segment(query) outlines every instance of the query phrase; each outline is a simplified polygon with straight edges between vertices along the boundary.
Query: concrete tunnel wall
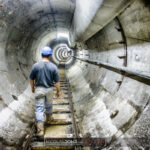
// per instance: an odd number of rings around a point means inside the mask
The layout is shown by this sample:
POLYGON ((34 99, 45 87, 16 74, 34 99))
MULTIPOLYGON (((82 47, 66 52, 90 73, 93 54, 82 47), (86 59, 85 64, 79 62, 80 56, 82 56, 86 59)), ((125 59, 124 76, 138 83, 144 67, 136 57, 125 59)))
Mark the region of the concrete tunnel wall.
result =
MULTIPOLYGON (((77 60, 76 65, 72 66, 68 71, 68 76, 72 85, 73 97, 77 117, 79 120, 79 126, 82 134, 86 137, 90 136, 97 137, 109 137, 110 141, 121 137, 127 139, 119 145, 124 145, 128 146, 132 149, 138 149, 140 145, 149 145, 149 133, 150 117, 149 113, 150 109, 149 104, 150 90, 149 83, 141 82, 128 76, 125 76, 120 73, 113 71, 77 60), (135 140, 133 146, 130 141, 130 137, 141 138, 140 140, 135 140), (145 142, 144 142, 143 137, 145 137, 145 142)), ((149 4, 144 1, 138 0, 126 9, 105 27, 84 43, 78 46, 80 50, 78 52, 77 57, 82 59, 83 58, 93 61, 101 61, 118 66, 126 66, 131 69, 141 71, 150 72, 150 45, 149 41, 150 36, 150 32, 149 28, 150 24, 149 20, 150 14, 149 4), (123 31, 117 30, 122 28, 123 31), (126 44, 121 42, 122 41, 126 42, 126 44), (127 43, 127 49, 125 48, 127 43)))
MULTIPOLYGON (((149 111, 149 85, 139 81, 107 69, 89 64, 76 60, 76 63, 72 67, 68 69, 67 74, 71 84, 74 104, 76 111, 76 115, 79 120, 79 128, 82 136, 109 137, 112 141, 121 136, 130 138, 134 136, 142 138, 142 137, 146 137, 148 141, 150 120, 149 111)), ((17 11, 22 12, 21 7, 22 3, 16 3, 19 1, 15 1, 10 6, 9 2, 5 4, 9 9, 0 12, 2 19, 0 22, 0 27, 1 31, 0 38, 0 93, 0 109, 1 107, 0 117, 1 121, 0 126, 0 135, 5 145, 16 145, 21 144, 24 137, 29 132, 30 126, 34 121, 34 98, 28 85, 28 75, 32 64, 37 60, 35 56, 39 41, 42 41, 43 37, 55 29, 52 27, 40 25, 36 23, 30 27, 30 24, 21 25, 25 22, 29 22, 25 16, 36 15, 36 11, 34 13, 23 16, 17 14, 17 11), (37 26, 41 26, 41 28, 35 32, 31 32, 33 28, 35 30, 37 26), (11 11, 12 6, 18 8, 16 11, 11 11), (23 17, 24 19, 23 23, 21 23, 23 17)), ((85 29, 81 29, 76 21, 77 13, 74 17, 70 34, 74 36, 72 39, 77 39, 79 36, 80 42, 78 44, 77 57, 83 58, 87 58, 90 60, 98 60, 121 66, 125 65, 125 60, 127 60, 127 67, 136 70, 149 72, 150 70, 149 63, 150 49, 149 40, 150 42, 149 15, 150 17, 149 3, 144 0, 137 0, 125 9, 118 10, 114 11, 112 19, 108 20, 109 24, 103 28, 102 24, 97 30, 92 32, 96 35, 92 35, 91 25, 85 26, 85 29), (118 42, 126 40, 127 44, 127 54, 126 58, 119 57, 126 55, 126 46, 118 42), (86 33, 91 33, 87 35, 91 38, 86 40, 83 36, 86 33), (81 33, 77 36, 74 29, 81 31, 81 33), (121 25, 124 33, 118 31, 121 25), (124 11, 118 15, 118 14, 121 10, 124 11), (126 36, 124 40, 123 34, 126 36)), ((143 143, 135 140, 133 145, 127 138, 119 145, 127 145, 132 148, 137 148, 141 145, 148 145, 147 140, 143 143)), ((30 8, 32 8, 29 2, 24 8, 24 12, 30 8)), ((67 28, 62 26, 59 30, 68 30, 67 28)), ((38 4, 34 6, 36 9, 39 8, 38 4)), ((40 22, 45 22, 44 18, 40 17, 43 21, 40 22)), ((82 15, 86 12, 82 11, 82 15)), ((79 8, 76 5, 76 10, 79 8)), ((45 10, 47 7, 45 3, 45 10)))

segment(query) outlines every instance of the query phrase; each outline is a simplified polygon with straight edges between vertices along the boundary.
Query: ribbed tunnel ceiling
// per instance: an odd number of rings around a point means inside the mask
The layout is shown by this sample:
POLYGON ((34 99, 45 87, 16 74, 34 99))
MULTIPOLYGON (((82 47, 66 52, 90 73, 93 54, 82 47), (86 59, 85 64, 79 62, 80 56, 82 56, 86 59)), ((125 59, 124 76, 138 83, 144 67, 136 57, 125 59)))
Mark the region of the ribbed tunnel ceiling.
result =
POLYGON ((71 85, 74 104, 76 111, 76 116, 79 121, 78 125, 82 135, 86 137, 90 136, 101 137, 111 137, 110 144, 114 142, 119 137, 123 137, 127 138, 119 146, 123 145, 138 149, 143 143, 134 139, 134 144, 128 139, 135 136, 142 140, 143 136, 146 139, 143 145, 147 145, 147 141, 149 136, 149 96, 149 82, 143 81, 143 78, 137 79, 132 76, 128 76, 124 73, 108 68, 93 64, 100 61, 118 67, 125 67, 133 71, 145 72, 149 75, 150 38, 149 19, 150 15, 149 2, 145 0, 53 0, 0 0, 0 110, 0 138, 2 138, 6 147, 12 146, 13 148, 21 144, 25 136, 30 131, 30 126, 34 121, 34 99, 29 86, 28 76, 32 65, 37 61, 41 60, 40 51, 43 46, 48 45, 52 47, 54 54, 52 60, 58 65, 68 63, 69 68, 66 72, 71 85), (70 56, 75 56, 80 59, 89 60, 92 64, 76 59, 70 56))
POLYGON ((2 8, 1 16, 5 15, 5 19, 11 24, 16 25, 17 28, 22 27, 22 29, 25 29, 30 31, 30 29, 32 29, 32 33, 37 30, 39 29, 40 31, 40 27, 41 27, 45 25, 46 28, 46 25, 50 28, 56 29, 60 27, 65 28, 70 28, 72 21, 75 5, 75 1, 68 0, 62 1, 61 2, 58 0, 47 0, 31 1, 26 0, 22 1, 4 1, 3 4, 4 11, 2 8), (27 27, 31 26, 30 27, 32 28, 26 28, 27 27), (7 11, 7 15, 6 13, 7 11))

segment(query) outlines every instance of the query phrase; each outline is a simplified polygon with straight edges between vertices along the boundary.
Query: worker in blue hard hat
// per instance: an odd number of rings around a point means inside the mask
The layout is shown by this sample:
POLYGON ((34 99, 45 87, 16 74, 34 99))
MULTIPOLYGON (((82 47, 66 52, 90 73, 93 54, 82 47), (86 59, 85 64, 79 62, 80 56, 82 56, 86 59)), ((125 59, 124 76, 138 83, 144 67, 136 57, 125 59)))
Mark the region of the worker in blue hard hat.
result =
POLYGON ((30 82, 31 88, 33 93, 35 93, 35 113, 37 128, 37 136, 42 136, 44 135, 44 131, 45 113, 46 115, 46 123, 50 123, 53 119, 52 114, 52 110, 53 104, 52 106, 53 98, 53 87, 55 84, 57 91, 56 96, 57 98, 60 97, 61 93, 60 87, 58 70, 56 66, 56 65, 51 62, 50 61, 50 56, 52 55, 52 51, 50 47, 46 46, 47 47, 43 47, 41 51, 42 61, 38 62, 35 64, 33 66, 29 78, 30 76, 30 82))

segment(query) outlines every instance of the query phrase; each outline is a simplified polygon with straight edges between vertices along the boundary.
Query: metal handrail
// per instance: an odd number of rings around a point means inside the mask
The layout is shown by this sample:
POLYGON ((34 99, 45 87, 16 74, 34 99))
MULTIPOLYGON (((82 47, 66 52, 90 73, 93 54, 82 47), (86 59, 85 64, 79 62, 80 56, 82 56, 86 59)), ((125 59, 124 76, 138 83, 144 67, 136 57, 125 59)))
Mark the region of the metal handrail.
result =
POLYGON ((117 70, 123 73, 127 73, 131 75, 138 76, 138 77, 150 80, 150 73, 148 72, 138 71, 131 69, 127 68, 129 67, 124 67, 113 65, 109 63, 107 63, 100 61, 93 61, 86 59, 82 59, 74 56, 75 58, 81 61, 86 62, 90 64, 92 64, 104 67, 106 68, 109 67, 109 68, 117 70))

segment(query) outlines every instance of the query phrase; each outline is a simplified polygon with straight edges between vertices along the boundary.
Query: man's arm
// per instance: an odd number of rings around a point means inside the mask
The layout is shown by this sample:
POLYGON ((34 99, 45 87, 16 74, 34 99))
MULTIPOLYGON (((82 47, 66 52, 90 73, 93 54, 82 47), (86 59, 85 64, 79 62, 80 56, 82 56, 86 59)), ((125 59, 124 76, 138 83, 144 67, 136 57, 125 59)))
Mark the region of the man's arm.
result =
POLYGON ((34 80, 31 80, 30 78, 30 83, 32 91, 33 94, 35 92, 34 85, 34 80))
POLYGON ((31 88, 32 89, 32 93, 36 92, 35 91, 34 86, 34 81, 36 78, 36 69, 35 65, 33 65, 30 75, 29 74, 31 88))
POLYGON ((56 82, 55 85, 55 86, 57 90, 56 96, 58 99, 61 95, 60 82, 56 82))

